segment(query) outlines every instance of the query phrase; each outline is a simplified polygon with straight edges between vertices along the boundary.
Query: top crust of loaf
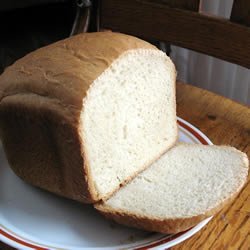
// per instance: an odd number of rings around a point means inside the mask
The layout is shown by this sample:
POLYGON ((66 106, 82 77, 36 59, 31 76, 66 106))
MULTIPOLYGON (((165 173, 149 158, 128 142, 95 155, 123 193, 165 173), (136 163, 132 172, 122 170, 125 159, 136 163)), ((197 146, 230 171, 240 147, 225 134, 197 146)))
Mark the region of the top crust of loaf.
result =
POLYGON ((105 32, 99 32, 95 33, 87 33, 78 35, 55 43, 37 50, 16 61, 12 66, 8 67, 0 77, 0 101, 8 96, 15 95, 21 93, 32 93, 47 98, 60 104, 65 108, 81 110, 84 98, 89 87, 95 79, 111 65, 113 61, 125 52, 129 50, 138 49, 157 49, 156 47, 144 41, 134 37, 119 33, 105 32))

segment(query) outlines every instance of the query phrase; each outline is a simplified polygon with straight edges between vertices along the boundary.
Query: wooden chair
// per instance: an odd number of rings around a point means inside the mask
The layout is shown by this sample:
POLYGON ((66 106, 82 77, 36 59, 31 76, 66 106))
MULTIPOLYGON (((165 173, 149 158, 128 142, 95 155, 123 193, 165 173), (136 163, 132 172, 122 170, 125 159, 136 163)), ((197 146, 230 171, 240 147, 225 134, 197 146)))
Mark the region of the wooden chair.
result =
MULTIPOLYGON (((157 40, 187 48, 213 56, 245 67, 250 68, 250 0, 235 0, 233 6, 230 20, 198 13, 200 0, 101 0, 99 8, 100 28, 113 30, 137 36, 149 40, 157 40)), ((236 102, 202 89, 178 82, 177 87, 177 115, 193 124, 206 134, 215 144, 229 144, 247 153, 250 159, 250 109, 236 102)), ((174 249, 249 249, 250 243, 249 235, 250 229, 250 222, 249 218, 250 212, 250 177, 247 184, 233 203, 222 210, 206 227, 193 237, 174 249)))

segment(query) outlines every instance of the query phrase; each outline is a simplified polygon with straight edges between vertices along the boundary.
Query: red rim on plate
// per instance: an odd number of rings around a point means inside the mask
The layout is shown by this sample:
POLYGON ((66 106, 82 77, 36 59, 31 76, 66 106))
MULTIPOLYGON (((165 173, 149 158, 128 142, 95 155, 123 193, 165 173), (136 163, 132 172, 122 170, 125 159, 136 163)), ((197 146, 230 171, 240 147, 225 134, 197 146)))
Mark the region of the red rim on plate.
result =
MULTIPOLYGON (((50 248, 46 248, 49 246, 43 246, 40 244, 31 242, 28 240, 24 239, 21 237, 16 235, 16 236, 0 228, 0 234, 9 240, 23 246, 39 250, 47 250, 50 248)), ((193 136, 202 144, 207 145, 212 144, 210 140, 204 135, 199 132, 199 130, 184 120, 180 118, 178 118, 178 122, 179 126, 183 128, 187 131, 193 136)), ((146 245, 134 247, 134 249, 139 250, 144 250, 158 246, 162 245, 174 240, 192 230, 192 228, 191 228, 187 230, 173 235, 167 235, 160 239, 150 243, 146 243, 146 245)))

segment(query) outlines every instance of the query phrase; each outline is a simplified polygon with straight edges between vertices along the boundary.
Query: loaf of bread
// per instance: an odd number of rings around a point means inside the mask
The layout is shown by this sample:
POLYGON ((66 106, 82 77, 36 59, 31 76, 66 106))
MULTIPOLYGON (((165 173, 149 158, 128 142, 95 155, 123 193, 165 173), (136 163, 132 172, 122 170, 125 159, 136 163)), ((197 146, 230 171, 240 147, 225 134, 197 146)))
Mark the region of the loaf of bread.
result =
POLYGON ((6 69, 0 77, 0 135, 9 162, 14 172, 24 180, 34 185, 52 192, 81 202, 92 203, 106 199, 122 185, 131 179, 157 159, 173 145, 177 138, 177 131, 175 101, 175 84, 176 74, 174 65, 166 55, 150 44, 139 39, 127 35, 109 32, 98 32, 78 35, 40 49, 27 55, 6 69))
POLYGON ((123 187, 108 200, 106 202, 94 205, 98 210, 108 218, 122 224, 146 230, 164 233, 177 233, 185 230, 195 225, 202 220, 212 215, 218 211, 235 197, 242 188, 247 179, 248 171, 248 160, 247 155, 231 147, 224 146, 187 145, 180 144, 172 148, 150 167, 140 174, 130 183, 123 187))

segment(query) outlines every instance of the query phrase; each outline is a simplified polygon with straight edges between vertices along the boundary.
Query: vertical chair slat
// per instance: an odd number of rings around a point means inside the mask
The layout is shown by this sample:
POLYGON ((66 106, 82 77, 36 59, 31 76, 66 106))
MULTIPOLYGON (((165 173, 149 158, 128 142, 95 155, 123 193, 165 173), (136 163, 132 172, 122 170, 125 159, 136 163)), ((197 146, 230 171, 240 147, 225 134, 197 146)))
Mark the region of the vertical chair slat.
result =
POLYGON ((235 22, 248 26, 250 26, 250 0, 234 0, 234 1, 231 14, 231 21, 235 22))

